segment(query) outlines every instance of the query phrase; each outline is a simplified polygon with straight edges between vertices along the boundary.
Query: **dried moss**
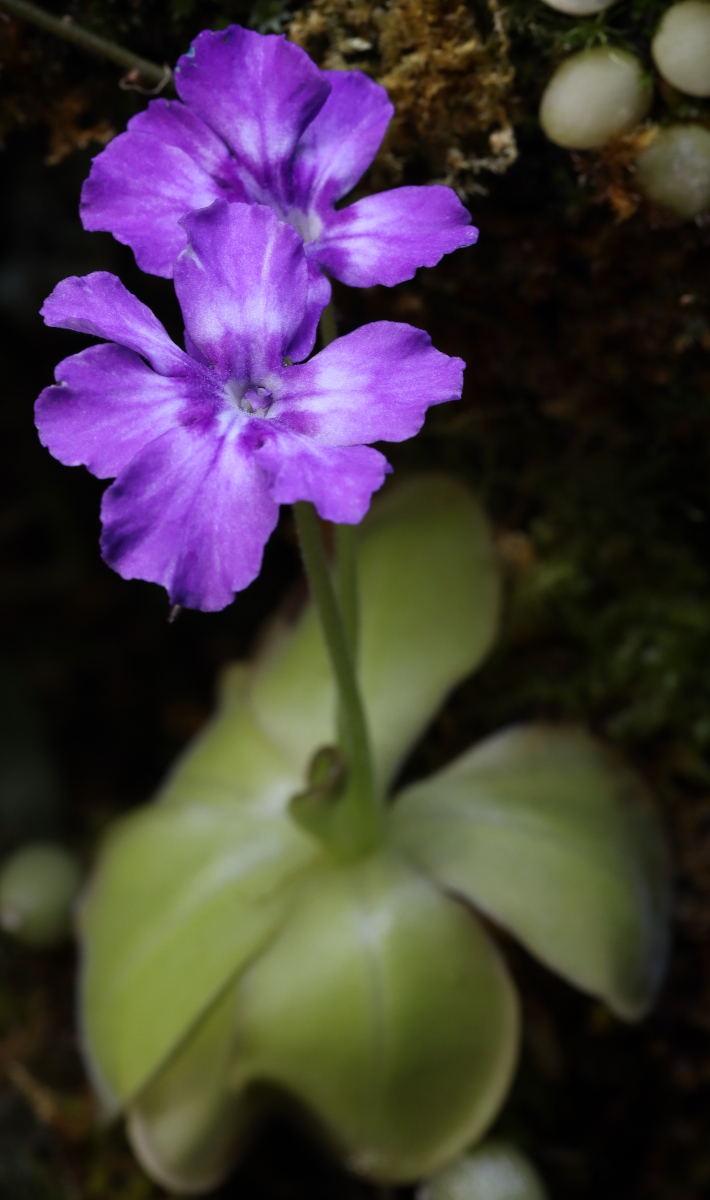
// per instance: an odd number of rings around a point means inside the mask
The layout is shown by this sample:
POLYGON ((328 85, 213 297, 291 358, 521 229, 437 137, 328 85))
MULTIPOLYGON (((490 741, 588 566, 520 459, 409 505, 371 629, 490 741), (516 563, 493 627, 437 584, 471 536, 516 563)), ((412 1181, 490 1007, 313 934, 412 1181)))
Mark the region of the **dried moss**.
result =
POLYGON ((512 121, 514 72, 509 59, 509 42, 499 0, 488 0, 488 21, 484 24, 480 14, 458 0, 344 0, 316 0, 309 10, 297 14, 289 27, 289 35, 327 69, 360 68, 386 87, 395 106, 395 116, 377 160, 373 182, 401 183, 407 163, 418 157, 424 160, 429 176, 454 186, 464 195, 481 189, 477 177, 483 169, 500 174, 516 159, 517 150, 512 121))

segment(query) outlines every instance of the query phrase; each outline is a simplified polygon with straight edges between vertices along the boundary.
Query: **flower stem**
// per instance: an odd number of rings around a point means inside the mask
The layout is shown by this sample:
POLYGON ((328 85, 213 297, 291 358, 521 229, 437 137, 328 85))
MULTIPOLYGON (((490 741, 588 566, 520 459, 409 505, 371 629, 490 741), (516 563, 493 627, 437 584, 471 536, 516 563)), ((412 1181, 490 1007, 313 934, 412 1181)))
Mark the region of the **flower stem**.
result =
POLYGON ((341 740, 348 771, 346 790, 341 803, 343 817, 340 844, 353 856, 366 853, 378 843, 380 837, 381 811, 375 786, 368 732, 356 675, 352 650, 337 600, 317 515, 311 503, 301 501, 293 505, 303 559, 337 688, 339 701, 341 740))
POLYGON ((79 26, 73 20, 56 18, 41 8, 24 0, 0 0, 0 7, 14 16, 31 23, 69 42, 90 53, 113 61, 127 69, 130 78, 140 79, 161 87, 171 81, 172 73, 168 66, 162 67, 131 52, 122 47, 79 26))
POLYGON ((348 643, 353 660, 357 661, 359 614, 358 577, 358 526, 340 524, 334 526, 336 557, 336 583, 338 600, 348 643))
MULTIPOLYGON (((358 589, 357 532, 354 526, 347 525, 334 525, 336 556, 336 581, 339 604, 352 657, 356 660, 357 650, 358 618, 358 589)), ((320 317, 319 330, 321 349, 325 347, 338 337, 334 303, 332 298, 320 317)))

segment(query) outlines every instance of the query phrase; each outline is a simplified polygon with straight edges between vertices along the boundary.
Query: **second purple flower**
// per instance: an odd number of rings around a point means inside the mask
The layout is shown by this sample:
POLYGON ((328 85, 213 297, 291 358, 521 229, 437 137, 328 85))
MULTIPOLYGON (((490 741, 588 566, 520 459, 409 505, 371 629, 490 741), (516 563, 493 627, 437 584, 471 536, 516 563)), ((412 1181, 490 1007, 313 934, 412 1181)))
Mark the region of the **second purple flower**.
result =
POLYGON ((336 209, 335 204, 350 192, 374 159, 394 111, 385 89, 359 71, 321 71, 301 48, 279 36, 258 34, 235 25, 220 32, 203 31, 178 63, 174 79, 181 101, 156 100, 129 122, 129 128, 96 157, 82 193, 81 217, 87 230, 106 230, 133 249, 141 269, 168 277, 186 238, 179 222, 184 213, 210 205, 216 198, 268 205, 297 229, 305 242, 311 291, 304 334, 306 339, 330 297, 330 285, 323 271, 351 286, 393 285, 412 278, 418 266, 433 267, 445 254, 477 241, 470 215, 451 188, 438 185, 399 187, 336 209))

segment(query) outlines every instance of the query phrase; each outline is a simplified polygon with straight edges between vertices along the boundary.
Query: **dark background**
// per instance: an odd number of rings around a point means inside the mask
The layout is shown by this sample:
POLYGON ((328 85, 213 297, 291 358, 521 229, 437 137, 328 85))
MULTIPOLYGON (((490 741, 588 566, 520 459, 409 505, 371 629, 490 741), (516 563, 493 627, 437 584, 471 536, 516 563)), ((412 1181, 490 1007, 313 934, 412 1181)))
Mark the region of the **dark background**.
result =
MULTIPOLYGON (((342 331, 379 317, 406 320, 430 330, 437 346, 468 361, 465 400, 434 412, 419 439, 387 451, 398 472, 439 465, 458 473, 480 491, 494 522, 508 583, 502 640, 482 672, 455 694, 406 769, 411 776, 438 766, 474 739, 514 719, 544 716, 584 720, 623 751, 645 775, 657 797, 673 848, 676 883, 673 960, 658 1008, 641 1026, 628 1027, 548 974, 511 944, 505 947, 523 992, 526 1034, 521 1073, 497 1127, 535 1158, 555 1200, 694 1200, 710 1193, 710 632, 708 451, 710 438, 710 223, 679 223, 642 209, 623 223, 578 179, 579 163, 547 143, 536 126, 533 103, 549 68, 539 42, 521 26, 512 50, 521 89, 516 123, 522 155, 506 175, 485 178, 488 194, 471 200, 481 242, 395 289, 335 290, 342 331)), ((209 714, 216 675, 225 661, 247 654, 261 622, 279 603, 299 572, 289 512, 284 512, 258 581, 221 614, 184 613, 170 626, 166 595, 153 585, 122 581, 101 562, 98 550, 100 483, 82 469, 63 469, 38 445, 31 406, 59 360, 88 343, 78 335, 44 328, 37 309, 59 278, 103 268, 115 272, 181 337, 179 315, 169 283, 139 274, 130 252, 105 235, 83 233, 76 207, 95 145, 80 149, 90 130, 120 129, 146 99, 117 87, 121 69, 93 61, 49 37, 0 18, 0 124, 7 138, 0 159, 0 792, 0 850, 37 833, 56 832, 89 862, 98 837, 112 816, 149 798, 169 763, 209 714)), ((4 1200, 140 1200, 158 1193, 132 1162, 119 1130, 94 1130, 73 1034, 73 951, 30 952, 3 938, 0 944, 0 1197, 4 1200)), ((118 1, 54 7, 157 62, 172 61, 199 29, 237 19, 265 28, 281 11, 181 1, 172 5, 118 1)), ((268 1200, 346 1198, 371 1191, 343 1174, 301 1135, 279 1125, 267 1130, 222 1195, 268 1200)), ((645 37, 640 16, 660 5, 621 3, 618 20, 645 37)))

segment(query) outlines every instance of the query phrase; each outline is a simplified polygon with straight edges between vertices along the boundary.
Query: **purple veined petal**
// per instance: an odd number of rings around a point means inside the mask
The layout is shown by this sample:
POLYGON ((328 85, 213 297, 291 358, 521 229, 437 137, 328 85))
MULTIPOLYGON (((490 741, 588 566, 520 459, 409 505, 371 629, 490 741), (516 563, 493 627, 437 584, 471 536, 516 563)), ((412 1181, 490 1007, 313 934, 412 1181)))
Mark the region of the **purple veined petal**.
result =
POLYGON ((70 277, 60 282, 46 300, 40 311, 48 326, 66 328, 115 342, 147 358, 156 371, 164 375, 179 375, 191 369, 189 357, 173 343, 162 325, 148 307, 131 294, 117 277, 107 272, 97 272, 83 277, 70 277))
POLYGON ((194 361, 207 368, 210 368, 210 362, 202 353, 192 341, 186 329, 184 332, 184 343, 186 352, 194 361))
MULTIPOLYGON (((90 174, 82 188, 80 211, 84 229, 110 231, 118 241, 131 247, 141 270, 168 278, 172 276, 173 262, 185 245, 185 234, 178 222, 186 212, 208 206, 216 199, 228 194, 203 164, 214 159, 213 146, 195 148, 188 122, 175 120, 175 140, 171 143, 164 138, 165 128, 172 120, 164 110, 158 110, 159 121, 152 120, 149 109, 141 126, 130 128, 111 142, 93 161, 90 174), (179 131, 185 134, 181 144, 176 144, 179 131), (155 126, 155 132, 147 132, 151 124, 155 126)), ((214 143, 220 140, 207 129, 208 138, 214 143)))
POLYGON ((302 323, 291 344, 289 355, 296 363, 307 357, 315 343, 319 320, 325 308, 330 301, 332 290, 330 282, 321 269, 315 258, 309 257, 306 247, 306 257, 308 272, 308 287, 306 308, 302 323))
POLYGON ((227 144, 235 156, 240 175, 251 201, 273 201, 285 210, 291 205, 290 166, 298 140, 323 105, 330 91, 330 84, 304 51, 281 35, 263 35, 234 25, 221 32, 203 31, 195 40, 188 54, 180 58, 175 72, 175 83, 180 96, 227 144))
POLYGON ((100 478, 115 477, 145 445, 181 421, 190 420, 211 399, 203 395, 206 383, 205 373, 195 366, 193 376, 174 377, 155 374, 135 352, 114 344, 103 344, 89 348, 59 364, 54 375, 58 384, 45 388, 36 402, 35 417, 41 443, 63 464, 69 466, 83 465, 100 478))
POLYGON ((190 340, 224 377, 242 383, 257 383, 264 375, 280 367, 284 357, 292 354, 293 341, 301 335, 308 294, 308 272, 302 239, 290 225, 280 220, 273 210, 262 205, 232 204, 217 200, 210 208, 188 214, 183 220, 189 244, 175 263, 175 286, 190 340))
POLYGON ((373 492, 379 489, 391 468, 381 452, 367 446, 334 447, 322 445, 265 419, 253 422, 249 428, 250 435, 263 443, 253 448, 254 461, 267 473, 269 493, 276 504, 293 503, 300 500, 312 501, 322 519, 339 523, 358 524, 368 510, 373 492))
POLYGON ((183 150, 205 172, 230 187, 237 186, 236 180, 232 181, 233 159, 224 141, 188 106, 178 101, 159 98, 150 102, 147 109, 139 113, 128 122, 127 131, 154 136, 165 144, 183 150))
POLYGON ((445 254, 476 242, 479 233, 471 224, 471 216, 452 189, 439 185, 403 187, 366 197, 350 206, 331 213, 318 241, 317 256, 323 268, 342 282, 355 287, 367 287, 379 284, 391 286, 413 277, 417 267, 433 267, 445 254))
POLYGON ((405 324, 382 321, 363 326, 333 342, 308 362, 281 369, 270 416, 297 432, 327 445, 344 446, 381 441, 401 441, 413 436, 420 430, 428 406, 459 398, 462 390, 464 362, 459 358, 450 357, 433 348, 428 333, 405 324))
POLYGON ((321 110, 305 130, 298 144, 293 170, 295 203, 306 213, 312 208, 322 212, 351 190, 374 159, 395 110, 385 89, 358 70, 322 72, 331 84, 332 90, 321 110))
POLYGON ((173 428, 144 448, 128 465, 104 494, 102 506, 103 530, 101 544, 104 560, 126 579, 140 578, 166 587, 171 603, 216 612, 232 602, 235 593, 254 581, 260 570, 264 547, 278 520, 278 507, 265 486, 264 476, 241 439, 242 422, 236 419, 224 435, 206 434, 196 426, 173 428))

